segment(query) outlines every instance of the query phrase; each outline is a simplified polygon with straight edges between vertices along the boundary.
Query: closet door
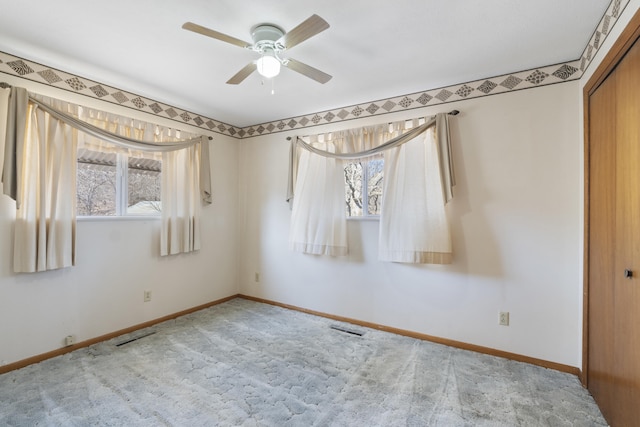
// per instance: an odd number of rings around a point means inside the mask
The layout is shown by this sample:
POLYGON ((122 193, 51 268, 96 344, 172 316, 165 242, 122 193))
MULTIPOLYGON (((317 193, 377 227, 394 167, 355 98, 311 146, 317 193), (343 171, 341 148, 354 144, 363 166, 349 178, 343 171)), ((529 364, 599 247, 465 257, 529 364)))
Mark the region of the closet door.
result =
POLYGON ((616 380, 614 415, 612 419, 616 426, 640 426, 640 42, 636 41, 616 69, 616 143, 617 147, 616 214, 616 257, 614 291, 614 373, 616 380))
POLYGON ((614 391, 614 374, 612 370, 614 363, 614 294, 615 262, 616 190, 616 83, 615 72, 590 96, 589 181, 589 251, 588 356, 588 378, 589 388, 605 417, 610 420, 615 400, 614 391))
POLYGON ((589 101, 589 284, 588 323, 589 338, 588 359, 588 376, 589 388, 608 422, 613 426, 640 426, 640 42, 636 41, 609 76, 592 94, 589 101))

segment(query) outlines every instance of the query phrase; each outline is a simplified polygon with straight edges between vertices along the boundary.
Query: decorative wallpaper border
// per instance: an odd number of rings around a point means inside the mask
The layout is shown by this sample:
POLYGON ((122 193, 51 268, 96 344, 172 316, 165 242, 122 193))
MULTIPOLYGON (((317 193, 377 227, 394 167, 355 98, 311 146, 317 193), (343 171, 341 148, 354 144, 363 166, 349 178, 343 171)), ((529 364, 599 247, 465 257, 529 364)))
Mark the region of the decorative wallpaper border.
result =
POLYGON ((2 52, 0 52, 0 73, 4 73, 80 94, 103 101, 141 111, 170 120, 188 124, 217 133, 238 137, 240 128, 191 112, 138 95, 91 80, 2 52))
POLYGON ((442 104, 452 103, 458 101, 560 83, 579 79, 582 74, 578 68, 579 61, 566 63, 533 69, 486 79, 429 90, 382 100, 344 107, 248 127, 240 129, 239 135, 243 138, 343 121, 442 104))
POLYGON ((579 59, 555 65, 551 65, 490 78, 473 81, 355 105, 240 128, 229 124, 94 81, 2 52, 0 52, 0 74, 6 74, 48 85, 64 90, 79 93, 85 96, 147 113, 170 120, 195 126, 206 130, 240 139, 367 117, 431 106, 450 103, 458 101, 561 83, 579 79, 588 67, 630 0, 612 0, 612 1, 579 59))
POLYGON ((612 0, 602 19, 601 20, 584 50, 579 61, 581 73, 583 74, 591 63, 596 54, 602 45, 620 16, 628 4, 630 0, 612 0))

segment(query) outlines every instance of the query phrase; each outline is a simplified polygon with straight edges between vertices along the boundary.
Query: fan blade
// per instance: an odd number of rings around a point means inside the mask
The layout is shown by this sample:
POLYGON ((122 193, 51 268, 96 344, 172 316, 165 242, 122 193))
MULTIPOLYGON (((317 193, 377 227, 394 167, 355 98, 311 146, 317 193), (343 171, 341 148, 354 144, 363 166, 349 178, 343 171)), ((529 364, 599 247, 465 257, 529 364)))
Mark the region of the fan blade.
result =
POLYGON ((280 38, 278 41, 288 49, 329 28, 329 24, 322 18, 314 14, 306 20, 280 38))
POLYGON ((236 85, 240 83, 247 77, 257 69, 257 65, 253 62, 251 62, 244 67, 230 79, 225 83, 232 84, 236 85))
POLYGON ((290 69, 306 76, 318 82, 323 84, 329 81, 333 77, 315 68, 303 63, 290 58, 284 65, 290 69))
POLYGON ((241 40, 225 34, 216 31, 199 25, 191 22, 187 22, 181 26, 183 27, 181 28, 203 35, 244 48, 251 46, 251 44, 241 40))

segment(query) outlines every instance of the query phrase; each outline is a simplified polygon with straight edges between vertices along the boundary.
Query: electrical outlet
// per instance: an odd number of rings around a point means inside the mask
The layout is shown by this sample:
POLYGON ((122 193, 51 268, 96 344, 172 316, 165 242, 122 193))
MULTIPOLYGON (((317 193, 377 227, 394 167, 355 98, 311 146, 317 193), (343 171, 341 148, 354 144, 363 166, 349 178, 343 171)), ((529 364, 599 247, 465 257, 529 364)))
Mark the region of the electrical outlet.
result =
POLYGON ((254 279, 256 283, 259 283, 260 281, 260 273, 256 272, 255 273, 254 279))
POLYGON ((65 338, 65 345, 68 346, 74 345, 76 343, 76 339, 75 335, 70 335, 66 337, 65 338))
POLYGON ((145 290, 144 293, 144 302, 150 302, 152 297, 152 293, 151 290, 145 290))
POLYGON ((509 326, 509 312, 500 312, 499 315, 499 325, 505 326, 509 326))

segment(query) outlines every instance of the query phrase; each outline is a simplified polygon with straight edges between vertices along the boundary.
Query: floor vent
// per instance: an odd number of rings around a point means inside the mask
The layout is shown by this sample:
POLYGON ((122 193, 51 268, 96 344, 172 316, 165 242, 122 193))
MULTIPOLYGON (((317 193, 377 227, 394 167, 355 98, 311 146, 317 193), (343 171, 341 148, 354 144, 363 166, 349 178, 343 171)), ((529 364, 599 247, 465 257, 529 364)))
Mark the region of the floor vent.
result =
POLYGON ((354 335, 358 336, 362 336, 363 334, 364 333, 348 329, 344 327, 336 325, 331 325, 330 328, 336 330, 354 335))
POLYGON ((150 332, 134 337, 127 339, 124 341, 117 344, 116 343, 116 347, 119 347, 130 343, 149 336, 154 334, 157 332, 153 331, 155 332, 150 332))

